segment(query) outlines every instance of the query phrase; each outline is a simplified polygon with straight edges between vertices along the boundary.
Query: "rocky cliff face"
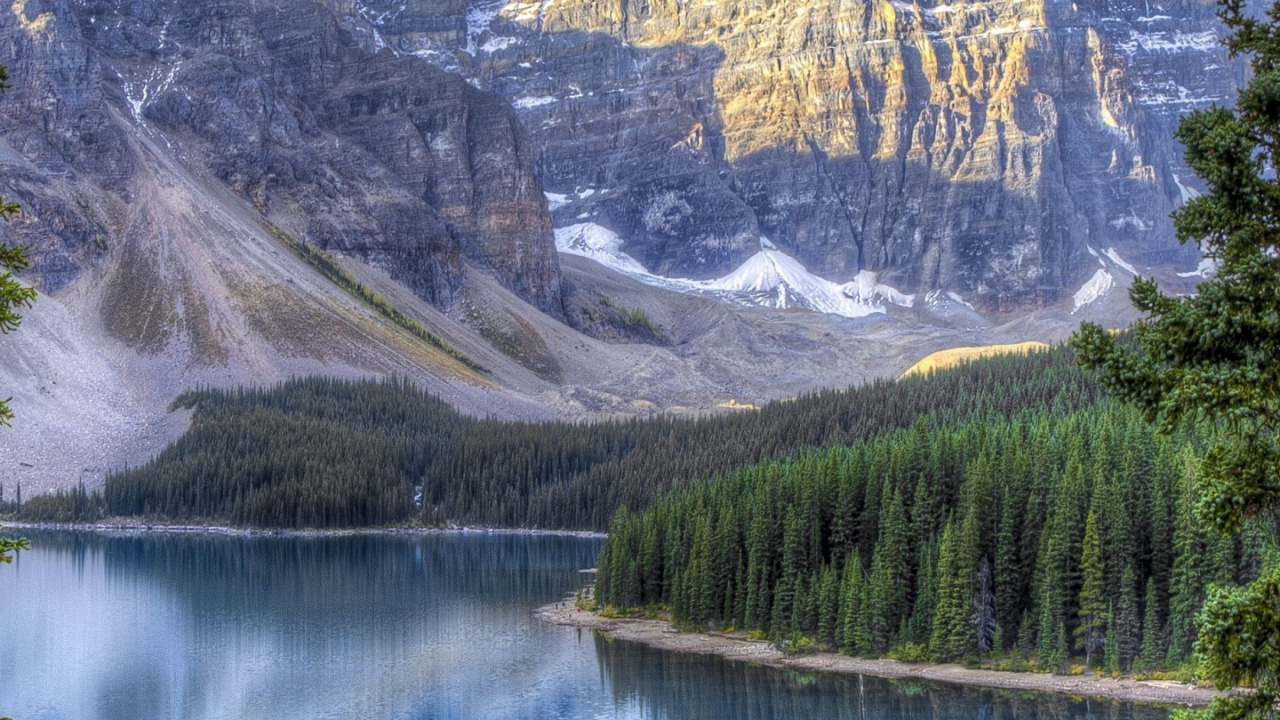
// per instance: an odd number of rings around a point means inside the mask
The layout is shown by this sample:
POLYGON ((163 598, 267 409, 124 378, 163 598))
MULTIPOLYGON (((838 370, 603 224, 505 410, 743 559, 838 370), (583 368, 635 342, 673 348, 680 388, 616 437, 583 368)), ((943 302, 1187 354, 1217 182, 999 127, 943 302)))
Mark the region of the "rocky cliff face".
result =
MULTIPOLYGON (((159 0, 121 4, 104 0, 20 0, 0 16, 0 61, 8 65, 13 87, 0 104, 0 137, 5 145, 0 190, 23 203, 26 213, 11 234, 34 247, 36 281, 47 293, 63 289, 129 239, 112 236, 122 225, 117 216, 136 214, 149 199, 137 197, 138 146, 129 140, 136 129, 182 165, 206 171, 273 221, 298 233, 308 242, 368 261, 442 309, 451 307, 462 280, 464 258, 494 274, 505 285, 545 311, 561 314, 559 269, 543 193, 533 168, 534 152, 515 114, 503 99, 419 59, 364 51, 323 4, 305 2, 159 0)), ((124 282, 126 295, 141 291, 124 282)))
POLYGON ((575 200, 556 213, 559 225, 591 218, 628 238, 627 252, 657 273, 706 277, 722 274, 757 250, 760 233, 829 279, 845 281, 864 268, 880 272, 884 281, 909 291, 951 290, 992 311, 1052 304, 1068 297, 1097 267, 1088 249, 1113 247, 1142 266, 1191 258, 1174 241, 1168 214, 1195 187, 1171 135, 1179 113, 1231 97, 1234 68, 1218 44, 1212 3, 1195 0, 986 0, 978 2, 847 0, 688 2, 677 0, 457 0, 441 3, 397 0, 330 0, 362 43, 427 58, 509 98, 531 133, 544 185, 575 200))

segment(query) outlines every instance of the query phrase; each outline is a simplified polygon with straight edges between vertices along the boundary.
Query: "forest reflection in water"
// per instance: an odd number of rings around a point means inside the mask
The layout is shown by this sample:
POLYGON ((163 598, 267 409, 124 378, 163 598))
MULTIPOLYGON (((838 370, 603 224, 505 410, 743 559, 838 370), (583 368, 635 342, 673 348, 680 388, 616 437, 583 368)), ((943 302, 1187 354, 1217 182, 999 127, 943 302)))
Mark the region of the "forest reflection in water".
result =
POLYGON ((656 650, 595 634, 594 643, 602 679, 606 679, 615 703, 638 707, 645 718, 693 720, 785 720, 791 718, 823 718, 833 720, 1167 720, 1170 712, 1166 708, 1042 693, 1017 692, 913 680, 890 680, 868 676, 802 672, 701 655, 656 650))
POLYGON ((866 680, 860 697, 857 677, 800 674, 709 657, 666 652, 537 621, 533 609, 566 597, 580 582, 579 569, 594 566, 601 540, 575 537, 487 534, 286 537, 151 533, 24 532, 34 546, 0 572, 0 714, 24 720, 489 720, 801 720, 813 718, 860 720, 1166 720, 1165 710, 1047 695, 1015 696, 959 687, 866 680))

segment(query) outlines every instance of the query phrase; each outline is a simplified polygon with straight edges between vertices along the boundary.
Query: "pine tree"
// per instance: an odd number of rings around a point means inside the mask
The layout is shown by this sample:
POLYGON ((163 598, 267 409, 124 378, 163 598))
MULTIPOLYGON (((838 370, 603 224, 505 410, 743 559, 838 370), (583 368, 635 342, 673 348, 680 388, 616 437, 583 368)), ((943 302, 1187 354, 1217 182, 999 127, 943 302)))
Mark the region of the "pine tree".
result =
POLYGON ((1141 646, 1135 662, 1136 668, 1144 672, 1148 672, 1157 668, 1162 664, 1165 654, 1164 634, 1160 619, 1160 609, 1156 585, 1154 579, 1147 582, 1146 596, 1144 606, 1141 646))
POLYGON ((1119 645, 1114 610, 1110 606, 1107 611, 1103 668, 1109 671, 1118 670, 1121 665, 1119 645))
POLYGON ((1195 497, 1193 487, 1194 462, 1188 453, 1184 453, 1185 476, 1175 499, 1176 513, 1174 520, 1174 550, 1169 592, 1169 613, 1166 627, 1167 643, 1166 664, 1171 667, 1178 666, 1190 657, 1196 636, 1195 617, 1204 602, 1205 573, 1202 563, 1204 554, 1203 539, 1199 524, 1194 513, 1195 497))
MULTIPOLYGON (((1188 420, 1209 419, 1214 437, 1201 462, 1199 518, 1222 532, 1236 533, 1250 516, 1275 517, 1280 508, 1280 338, 1276 318, 1280 316, 1280 239, 1276 217, 1280 217, 1280 142, 1280 5, 1272 5, 1265 17, 1244 0, 1220 0, 1219 16, 1232 33, 1225 41, 1232 55, 1249 55, 1252 69, 1248 83, 1237 95, 1235 108, 1216 106, 1184 116, 1176 134, 1186 149, 1186 161, 1208 185, 1208 192, 1188 201, 1174 215, 1178 240, 1197 243, 1204 255, 1219 264, 1216 275, 1185 297, 1163 295, 1154 280, 1136 280, 1129 293, 1135 307, 1150 316, 1133 331, 1139 348, 1122 347, 1100 326, 1085 324, 1073 342, 1084 366, 1101 370, 1100 380, 1120 398, 1135 404, 1169 433, 1188 420)), ((1212 590, 1201 612, 1199 651, 1202 671, 1222 689, 1248 684, 1254 692, 1218 698, 1207 713, 1211 718, 1275 718, 1280 686, 1280 607, 1270 578, 1264 575, 1247 588, 1212 590)), ((1170 658, 1185 658, 1184 608, 1189 602, 1190 581, 1170 596, 1170 658)))
POLYGON ((875 652, 882 653, 888 650, 893 641, 893 633, 897 629, 903 613, 904 597, 904 582, 908 561, 908 544, 906 520, 900 492, 895 488, 890 494, 880 526, 880 539, 877 543, 872 561, 870 593, 870 623, 872 634, 872 645, 875 652))
POLYGON ((1057 672, 1065 668, 1068 658, 1068 652, 1065 623, 1054 611, 1055 602, 1050 591, 1046 591, 1046 596, 1041 605, 1039 626, 1037 636, 1038 640, 1037 651, 1041 665, 1053 672, 1057 672))
POLYGON ((932 632, 933 620, 937 599, 937 572, 936 553, 937 547, 935 543, 926 541, 920 544, 920 559, 918 563, 917 584, 914 606, 905 640, 927 648, 932 632))
POLYGON ((1125 567, 1121 580, 1121 592, 1117 603, 1112 632, 1116 645, 1116 663, 1111 667, 1124 672, 1131 672, 1140 648, 1141 627, 1139 619, 1139 612, 1137 592, 1137 579, 1131 563, 1125 567))
POLYGON ((1079 624, 1074 631, 1085 654, 1085 663, 1088 668, 1095 657, 1093 651, 1103 644, 1107 628, 1107 603, 1104 584, 1104 567, 1102 563, 1100 541, 1095 514, 1091 511, 1087 517, 1080 566, 1083 582, 1079 597, 1079 624))
POLYGON ((945 661, 960 657, 976 645, 976 632, 969 620, 972 597, 971 567, 967 561, 963 528, 953 521, 949 521, 944 528, 940 550, 938 570, 938 595, 929 647, 931 657, 938 661, 945 661))
POLYGON ((992 584, 992 571, 988 559, 984 556, 980 567, 971 621, 975 628, 977 653, 980 661, 983 654, 992 650, 997 627, 996 618, 995 596, 992 584))
POLYGON ((695 520, 695 528, 689 564, 685 577, 684 587, 686 596, 684 619, 700 627, 705 626, 711 619, 714 607, 712 599, 711 538, 710 520, 704 515, 695 520))
POLYGON ((839 617, 840 597, 840 585, 836 571, 831 565, 825 565, 822 570, 819 594, 818 621, 818 640, 822 645, 833 648, 838 647, 837 633, 839 617))
POLYGON ((1019 631, 1018 624, 1028 572, 1023 563, 1023 550, 1020 545, 1021 536, 1019 524, 1026 506, 1015 497, 1011 482, 1004 487, 1001 503, 994 578, 996 593, 997 624, 1007 642, 1017 637, 1019 631))
POLYGON ((870 651, 870 634, 866 608, 867 602, 867 589, 859 551, 855 549, 852 556, 846 564, 843 575, 840 612, 843 635, 841 642, 841 650, 852 655, 862 655, 870 651))
POLYGON ((792 625, 796 617, 796 604, 798 599, 804 601, 802 579, 807 573, 807 556, 803 542, 805 531, 802 519, 793 506, 786 513, 781 556, 781 573, 773 594, 773 605, 771 610, 770 633, 776 638, 783 638, 799 629, 792 625))

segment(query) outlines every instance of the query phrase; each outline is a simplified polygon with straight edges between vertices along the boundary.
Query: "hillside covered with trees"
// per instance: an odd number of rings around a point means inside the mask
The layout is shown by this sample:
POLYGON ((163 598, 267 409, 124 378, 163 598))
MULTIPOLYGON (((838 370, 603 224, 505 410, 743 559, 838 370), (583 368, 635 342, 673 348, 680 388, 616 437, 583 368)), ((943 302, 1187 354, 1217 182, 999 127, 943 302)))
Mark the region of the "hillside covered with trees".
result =
POLYGON ((1222 536, 1204 528, 1194 514, 1196 458, 1203 437, 1192 429, 1173 436, 1160 435, 1133 409, 1108 400, 1080 411, 1033 410, 1007 417, 990 416, 948 426, 927 422, 847 446, 806 453, 791 461, 762 463, 715 483, 698 484, 674 493, 642 514, 619 510, 600 560, 598 601, 619 608, 667 605, 677 623, 693 627, 732 627, 754 631, 799 647, 824 647, 858 655, 891 655, 911 659, 953 660, 994 651, 1014 665, 1060 670, 1074 659, 1121 671, 1179 666, 1190 659, 1196 634, 1195 619, 1210 583, 1239 584, 1258 577, 1270 529, 1255 521, 1240 536, 1222 536))
POLYGON ((844 445, 923 422, 948 428, 975 418, 1012 416, 1029 409, 1063 412, 1092 405, 1104 394, 1092 379, 1076 367, 1070 349, 1060 348, 1027 356, 992 358, 924 378, 877 382, 848 390, 822 392, 748 411, 698 419, 665 417, 581 424, 504 422, 467 417, 403 380, 356 382, 316 378, 291 381, 270 389, 196 390, 179 397, 174 406, 195 408, 191 430, 148 464, 110 476, 100 497, 77 491, 59 497, 29 498, 19 514, 28 519, 69 521, 104 516, 135 516, 164 521, 197 521, 259 527, 344 527, 420 523, 433 526, 457 524, 604 530, 619 505, 639 512, 675 485, 721 476, 765 460, 788 458, 801 449, 844 445))

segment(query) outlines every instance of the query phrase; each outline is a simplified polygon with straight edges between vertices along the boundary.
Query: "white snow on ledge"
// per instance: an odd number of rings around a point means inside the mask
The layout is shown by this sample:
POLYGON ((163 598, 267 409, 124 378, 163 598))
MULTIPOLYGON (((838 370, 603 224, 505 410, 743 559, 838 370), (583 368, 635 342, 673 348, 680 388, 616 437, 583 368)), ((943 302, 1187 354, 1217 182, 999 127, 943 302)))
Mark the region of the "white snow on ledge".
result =
POLYGON ((548 203, 548 211, 554 211, 569 203, 569 199, 567 194, 548 192, 544 192, 544 195, 548 203))
POLYGON ((1217 260, 1210 258, 1202 258, 1196 270, 1189 272, 1180 272, 1176 274, 1180 277, 1186 278, 1193 277, 1199 277, 1208 279, 1216 275, 1219 265, 1217 260))
POLYGON ((1082 307, 1091 303, 1106 295, 1113 285, 1113 277, 1106 269, 1099 269, 1094 274, 1073 296, 1074 304, 1073 313, 1082 307))
POLYGON ((562 228, 558 228, 554 231, 557 252, 589 258, 600 264, 628 275, 654 277, 637 261, 622 250, 623 240, 615 233, 599 225, 592 223, 581 223, 562 228))
POLYGON ((885 302, 911 308, 915 297, 877 282, 875 272, 861 271, 851 282, 841 285, 812 274, 799 261, 780 251, 766 238, 760 238, 761 250, 729 274, 713 280, 698 280, 664 277, 653 274, 622 250, 623 240, 615 233, 594 223, 582 223, 555 229, 557 251, 582 256, 650 285, 684 293, 705 295, 736 303, 781 309, 798 308, 855 318, 886 312, 885 302))
POLYGON ((558 102, 557 98, 550 96, 526 96, 515 99, 512 103, 512 106, 518 109, 526 109, 558 102))
POLYGON ((1118 266, 1135 276, 1140 275, 1135 267, 1121 258, 1117 251, 1113 248, 1107 248, 1104 252, 1107 258, 1118 266))

